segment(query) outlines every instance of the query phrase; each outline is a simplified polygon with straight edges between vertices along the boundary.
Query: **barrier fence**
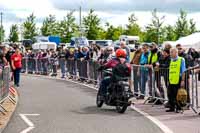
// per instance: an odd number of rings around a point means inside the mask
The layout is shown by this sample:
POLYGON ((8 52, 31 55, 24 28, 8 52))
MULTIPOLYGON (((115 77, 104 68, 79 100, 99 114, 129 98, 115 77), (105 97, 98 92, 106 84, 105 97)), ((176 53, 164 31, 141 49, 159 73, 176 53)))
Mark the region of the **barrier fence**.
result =
MULTIPOLYGON (((131 81, 132 81, 130 85, 132 90, 136 97, 137 96, 141 96, 145 97, 145 104, 153 99, 154 99, 152 105, 156 104, 158 100, 160 103, 165 103, 165 101, 168 101, 168 97, 169 75, 169 69, 167 68, 151 68, 146 66, 136 65, 132 65, 131 81)), ((66 60, 64 64, 64 68, 66 69, 67 75, 71 78, 88 81, 93 81, 93 83, 97 83, 99 84, 101 80, 102 74, 97 72, 98 67, 100 66, 99 62, 90 60, 75 60, 73 58, 66 60)), ((198 113, 200 107, 199 102, 199 97, 200 93, 198 91, 198 87, 200 83, 200 77, 199 75, 200 71, 200 67, 189 68, 185 73, 185 86, 184 86, 188 93, 188 98, 187 102, 188 102, 195 113, 198 113)), ((23 61, 23 71, 26 72, 45 74, 53 73, 53 69, 56 64, 50 62, 54 59, 49 58, 43 59, 37 59, 31 60, 33 59, 24 58, 23 61), (33 63, 28 63, 31 62, 33 63)), ((60 68, 62 69, 61 65, 60 68)), ((63 61, 62 64, 63 66, 63 61)))
POLYGON ((3 101, 8 97, 9 93, 9 83, 10 69, 9 67, 5 67, 1 70, 0 71, 0 103, 2 103, 2 101, 3 101))
POLYGON ((1 68, 0 71, 0 111, 3 115, 7 114, 4 112, 9 112, 4 108, 3 104, 6 99, 7 99, 13 103, 14 104, 16 104, 15 94, 16 94, 15 90, 11 87, 10 86, 10 68, 9 66, 5 66, 1 68))

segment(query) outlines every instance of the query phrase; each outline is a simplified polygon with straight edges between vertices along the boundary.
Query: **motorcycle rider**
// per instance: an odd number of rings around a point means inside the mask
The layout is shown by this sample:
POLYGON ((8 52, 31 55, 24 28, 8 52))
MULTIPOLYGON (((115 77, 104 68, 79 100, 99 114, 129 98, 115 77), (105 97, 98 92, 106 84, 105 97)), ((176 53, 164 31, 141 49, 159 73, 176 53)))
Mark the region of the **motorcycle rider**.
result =
MULTIPOLYGON (((126 51, 122 49, 117 49, 116 52, 115 57, 116 55, 116 57, 110 60, 105 64, 98 69, 100 71, 106 69, 112 68, 112 69, 116 67, 119 63, 124 64, 128 70, 128 74, 130 77, 131 72, 131 68, 130 64, 126 61, 126 51)), ((99 91, 102 96, 105 96, 107 92, 107 88, 112 81, 112 77, 108 78, 104 78, 101 82, 100 86, 99 91)), ((123 74, 126 75, 127 75, 126 71, 123 71, 123 74)))

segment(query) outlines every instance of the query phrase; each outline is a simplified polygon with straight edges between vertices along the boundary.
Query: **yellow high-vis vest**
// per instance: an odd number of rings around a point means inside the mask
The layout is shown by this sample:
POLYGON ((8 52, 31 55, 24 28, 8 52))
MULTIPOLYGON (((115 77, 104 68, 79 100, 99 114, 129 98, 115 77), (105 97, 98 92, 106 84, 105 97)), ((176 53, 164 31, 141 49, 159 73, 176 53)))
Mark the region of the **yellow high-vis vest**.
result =
POLYGON ((176 85, 179 84, 180 76, 180 71, 181 67, 182 57, 177 57, 179 58, 175 61, 171 61, 170 63, 169 70, 169 83, 172 84, 176 85))
MULTIPOLYGON (((151 64, 156 63, 158 61, 158 57, 157 53, 154 53, 152 57, 151 64)), ((148 57, 148 65, 150 63, 150 59, 152 54, 151 52, 148 57)))

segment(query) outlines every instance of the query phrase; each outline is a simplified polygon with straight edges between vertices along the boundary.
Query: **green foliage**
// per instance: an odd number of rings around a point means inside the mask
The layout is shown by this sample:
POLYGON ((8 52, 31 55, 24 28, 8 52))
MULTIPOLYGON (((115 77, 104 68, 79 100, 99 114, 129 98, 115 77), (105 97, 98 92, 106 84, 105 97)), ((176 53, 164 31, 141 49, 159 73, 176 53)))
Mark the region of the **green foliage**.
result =
POLYGON ((152 20, 150 24, 149 23, 147 27, 146 25, 146 29, 144 41, 149 42, 157 42, 155 43, 159 44, 164 40, 163 36, 164 38, 164 34, 163 25, 165 16, 160 17, 157 15, 157 11, 155 8, 152 13, 152 20))
POLYGON ((11 42, 18 42, 19 38, 18 33, 19 35, 18 31, 18 27, 17 24, 13 24, 10 29, 9 40, 11 42))
POLYGON ((170 25, 166 26, 164 28, 164 34, 165 32, 164 39, 166 41, 175 41, 176 39, 174 27, 170 25))
POLYGON ((5 31, 2 25, 2 27, 1 27, 0 25, 0 42, 3 42, 4 40, 5 35, 5 31))
POLYGON ((196 21, 195 23, 193 19, 190 19, 189 22, 190 27, 189 28, 189 34, 191 34, 195 32, 197 32, 196 25, 196 21))
POLYGON ((89 12, 88 16, 84 17, 83 20, 83 24, 85 29, 85 33, 86 37, 90 40, 93 40, 100 39, 100 33, 102 32, 100 32, 102 29, 100 25, 100 17, 99 19, 98 15, 94 14, 94 10, 91 9, 89 12))
POLYGON ((141 29, 139 25, 137 23, 137 19, 135 15, 136 14, 130 14, 132 15, 128 18, 128 22, 129 22, 127 26, 126 24, 126 28, 125 33, 127 35, 139 36, 141 33, 141 29))
POLYGON ((113 27, 115 26, 108 24, 110 23, 106 23, 107 30, 105 34, 105 39, 112 40, 114 41, 119 39, 119 37, 122 33, 123 31, 122 27, 113 27))
MULTIPOLYGON (((180 15, 177 20, 176 24, 172 26, 170 25, 164 26, 164 20, 165 16, 159 17, 156 8, 152 12, 152 18, 151 23, 149 23, 143 30, 139 25, 136 18, 135 14, 131 14, 128 18, 128 23, 124 29, 120 26, 116 27, 108 23, 107 22, 105 28, 101 28, 101 21, 98 15, 91 9, 87 16, 83 17, 83 25, 79 26, 76 23, 74 15, 74 11, 70 11, 61 21, 57 21, 55 15, 50 15, 46 17, 40 30, 40 33, 45 36, 53 35, 56 36, 60 36, 63 43, 69 42, 71 37, 76 36, 80 36, 80 32, 90 40, 105 39, 118 40, 120 35, 124 34, 127 35, 139 36, 141 42, 155 42, 159 44, 165 41, 173 41, 178 39, 181 37, 186 36, 195 32, 197 32, 196 24, 193 19, 188 20, 186 11, 180 10, 180 15)), ((35 23, 36 18, 32 13, 22 25, 23 31, 23 37, 26 39, 34 39, 32 38, 37 35, 36 21, 35 23)), ((11 28, 10 32, 9 41, 18 41, 18 30, 14 24, 11 28)), ((3 38, 4 36, 4 29, 3 31, 3 38)))
POLYGON ((78 28, 78 27, 75 22, 75 18, 73 14, 74 12, 75 11, 70 11, 59 24, 59 35, 61 38, 61 42, 65 43, 70 41, 71 37, 73 37, 74 33, 76 33, 78 28))
POLYGON ((55 35, 57 33, 56 30, 56 19, 55 15, 49 15, 48 18, 47 16, 43 22, 43 24, 41 28, 41 34, 44 36, 55 35))
POLYGON ((192 20, 194 19, 190 19, 188 22, 187 16, 187 12, 183 11, 185 10, 180 10, 180 16, 179 16, 175 26, 175 33, 176 39, 180 39, 178 38, 183 37, 193 33, 197 31, 196 28, 196 23, 192 20))
POLYGON ((35 35, 36 37, 37 33, 36 23, 35 20, 36 18, 33 13, 28 17, 27 16, 27 20, 23 23, 23 34, 22 32, 24 39, 32 39, 32 41, 35 35))
POLYGON ((180 15, 176 23, 175 28, 176 39, 180 39, 178 38, 186 36, 189 34, 189 25, 187 19, 187 13, 185 11, 181 10, 180 11, 180 15))

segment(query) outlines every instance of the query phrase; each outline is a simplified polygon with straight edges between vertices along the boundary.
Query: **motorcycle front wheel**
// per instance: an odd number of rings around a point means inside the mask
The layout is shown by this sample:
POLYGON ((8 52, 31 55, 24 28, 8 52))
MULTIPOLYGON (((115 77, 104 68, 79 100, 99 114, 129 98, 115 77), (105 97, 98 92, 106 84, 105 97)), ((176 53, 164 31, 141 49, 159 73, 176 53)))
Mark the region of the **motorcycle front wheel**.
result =
POLYGON ((127 104, 122 104, 124 105, 117 104, 116 107, 116 111, 119 113, 124 113, 126 110, 128 106, 127 104))

